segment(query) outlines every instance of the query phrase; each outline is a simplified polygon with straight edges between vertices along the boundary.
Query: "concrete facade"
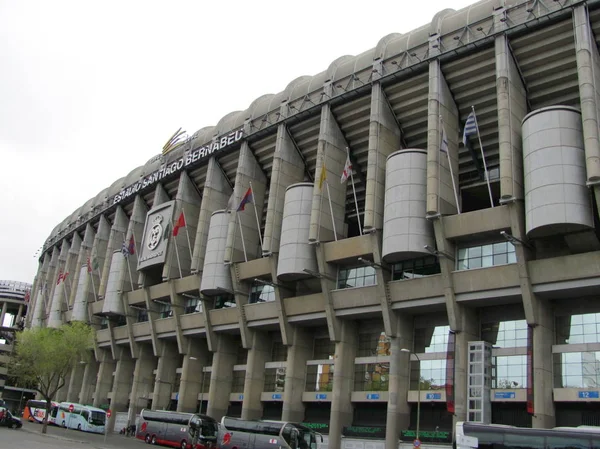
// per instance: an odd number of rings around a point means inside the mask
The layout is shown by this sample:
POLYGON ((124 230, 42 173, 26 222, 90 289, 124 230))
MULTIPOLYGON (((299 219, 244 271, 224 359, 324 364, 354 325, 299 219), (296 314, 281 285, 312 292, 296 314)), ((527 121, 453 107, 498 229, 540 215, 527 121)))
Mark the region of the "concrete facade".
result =
POLYGON ((600 23, 599 2, 536 2, 485 0, 459 11, 443 10, 428 24, 409 33, 387 35, 363 55, 339 57, 324 72, 292 81, 283 92, 257 98, 246 111, 228 114, 212 127, 203 128, 169 153, 156 156, 96 196, 52 231, 43 248, 27 325, 42 326, 83 319, 96 327, 95 361, 73 373, 64 397, 128 412, 131 421, 143 407, 205 412, 219 420, 223 415, 302 421, 329 434, 328 445, 334 449, 369 428, 378 435, 378 444, 390 448, 417 428, 417 402, 421 403, 420 427, 433 442, 449 441, 455 422, 467 419, 469 342, 486 340, 493 346, 492 422, 535 427, 600 423, 600 371, 596 374, 591 361, 600 350, 600 279, 598 129, 600 60, 595 39, 600 23), (521 121, 529 112, 560 105, 580 109, 585 177, 568 177, 569 164, 558 165, 562 179, 576 179, 594 223, 576 233, 557 225, 542 235, 527 236, 525 215, 537 213, 526 204, 521 121), (414 212, 401 196, 392 208, 385 209, 386 185, 415 185, 416 178, 386 180, 386 157, 402 148, 426 151, 425 180, 420 169, 421 198, 406 197, 419 205, 420 223, 410 224, 414 212), (308 237, 296 260, 289 261, 295 276, 278 277, 279 248, 287 241, 282 224, 287 187, 298 182, 310 184, 310 218, 288 224, 308 237), (434 234, 426 248, 411 249, 408 259, 381 246, 388 217, 397 208, 406 219, 407 236, 423 228, 423 217, 434 234), (158 225, 149 219, 159 205, 172 202, 173 216, 158 225), (469 114, 476 112, 479 133, 463 139, 462 132, 469 114), (94 281, 57 284, 59 274, 66 270, 94 281), (339 182, 348 152, 352 164, 354 184, 339 182), (119 252, 132 234, 138 248, 126 258, 119 252), (75 298, 87 302, 87 315, 73 312, 75 298), (91 275, 79 269, 89 256, 93 263, 91 275), (443 131, 447 137, 447 154, 440 151, 443 131), (239 207, 249 188, 254 200, 239 207), (454 395, 454 413, 448 412, 450 395, 454 395), (173 231, 183 213, 186 225, 173 231), (137 259, 144 244, 144 259, 137 259))

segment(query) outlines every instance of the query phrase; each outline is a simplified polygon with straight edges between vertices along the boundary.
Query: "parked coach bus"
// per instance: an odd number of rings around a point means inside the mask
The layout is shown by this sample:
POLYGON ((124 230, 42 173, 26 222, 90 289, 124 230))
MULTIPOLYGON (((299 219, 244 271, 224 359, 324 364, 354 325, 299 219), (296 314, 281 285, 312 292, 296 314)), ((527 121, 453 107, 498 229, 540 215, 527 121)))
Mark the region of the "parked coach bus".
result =
MULTIPOLYGON (((46 401, 34 400, 28 400, 24 409, 23 414, 23 419, 31 422, 35 422, 42 423, 46 415, 46 401)), ((52 410, 57 408, 59 404, 56 402, 51 402, 50 414, 52 414, 52 410)))
POLYGON ((136 438, 143 440, 148 444, 161 445, 185 449, 215 449, 218 426, 217 420, 205 415, 164 411, 156 411, 145 409, 140 414, 139 425, 136 432, 136 438))
POLYGON ((69 402, 62 402, 56 409, 52 409, 50 419, 55 425, 87 432, 103 434, 105 432, 106 412, 100 408, 69 402), (69 411, 71 404, 73 407, 73 412, 69 411))
POLYGON ((510 426, 467 422, 458 422, 456 428, 456 441, 454 447, 458 449, 493 449, 497 448, 510 449, 542 449, 546 448, 559 449, 595 449, 600 447, 600 427, 587 426, 573 427, 557 427, 552 429, 522 428, 510 426))
POLYGON ((258 421, 253 421, 227 417, 222 417, 220 429, 219 427, 218 444, 220 449, 232 449, 236 448, 253 449, 271 448, 286 449, 317 449, 317 434, 323 442, 322 436, 309 428, 297 423, 264 420, 258 421))

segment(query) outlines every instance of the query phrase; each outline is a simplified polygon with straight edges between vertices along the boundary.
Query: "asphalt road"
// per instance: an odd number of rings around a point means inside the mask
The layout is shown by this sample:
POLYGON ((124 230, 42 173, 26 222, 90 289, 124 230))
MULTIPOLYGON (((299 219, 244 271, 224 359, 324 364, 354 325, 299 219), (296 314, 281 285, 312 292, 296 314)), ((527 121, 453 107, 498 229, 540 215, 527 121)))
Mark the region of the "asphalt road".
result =
POLYGON ((121 435, 108 435, 104 443, 104 435, 92 434, 74 430, 48 426, 48 431, 46 435, 41 434, 42 425, 35 423, 31 423, 25 422, 22 429, 15 430, 4 428, 0 428, 0 449, 116 449, 144 449, 146 446, 143 442, 132 437, 125 437, 121 435))

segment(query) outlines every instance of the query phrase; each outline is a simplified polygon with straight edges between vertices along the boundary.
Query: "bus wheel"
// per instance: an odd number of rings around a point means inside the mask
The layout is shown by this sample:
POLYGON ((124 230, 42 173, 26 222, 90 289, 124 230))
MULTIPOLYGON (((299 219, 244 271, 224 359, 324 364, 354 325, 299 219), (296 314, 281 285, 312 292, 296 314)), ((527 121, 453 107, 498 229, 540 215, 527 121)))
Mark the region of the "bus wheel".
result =
POLYGON ((151 442, 151 438, 149 434, 148 433, 145 437, 145 442, 148 444, 152 443, 151 442))
POLYGON ((65 428, 66 428, 66 422, 64 421, 62 421, 62 427, 65 428))
POLYGON ((187 446, 187 442, 186 440, 182 440, 180 447, 182 449, 187 449, 188 445, 187 446))
POLYGON ((77 430, 81 431, 82 429, 81 428, 81 424, 78 424, 77 430))
POLYGON ((154 445, 158 444, 157 443, 157 439, 155 435, 153 435, 151 440, 151 444, 154 445))

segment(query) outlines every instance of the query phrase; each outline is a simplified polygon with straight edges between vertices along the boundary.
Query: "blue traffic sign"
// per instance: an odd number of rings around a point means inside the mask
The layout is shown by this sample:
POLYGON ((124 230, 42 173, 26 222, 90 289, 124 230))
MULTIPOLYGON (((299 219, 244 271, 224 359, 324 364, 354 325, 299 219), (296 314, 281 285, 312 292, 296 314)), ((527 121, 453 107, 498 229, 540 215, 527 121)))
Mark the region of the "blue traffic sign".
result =
POLYGON ((421 441, 419 439, 415 439, 413 443, 413 445, 415 448, 419 448, 421 445, 421 441))

